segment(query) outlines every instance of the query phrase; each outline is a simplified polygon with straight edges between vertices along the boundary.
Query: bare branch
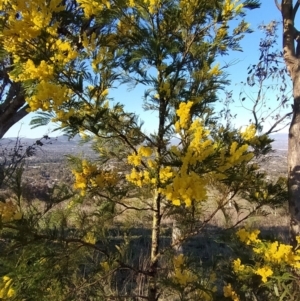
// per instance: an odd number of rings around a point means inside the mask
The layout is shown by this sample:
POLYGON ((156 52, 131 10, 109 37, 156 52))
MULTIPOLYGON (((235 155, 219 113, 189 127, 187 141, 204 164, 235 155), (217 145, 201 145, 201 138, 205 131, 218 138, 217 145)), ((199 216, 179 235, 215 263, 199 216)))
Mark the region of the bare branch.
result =
POLYGON ((281 12, 281 6, 278 2, 278 0, 274 0, 275 2, 275 4, 279 11, 281 12))
POLYGON ((295 5, 293 9, 293 21, 295 18, 296 14, 299 7, 300 2, 298 1, 300 0, 298 0, 295 5))
MULTIPOLYGON (((276 132, 280 130, 278 129, 279 130, 274 130, 277 126, 279 124, 284 120, 289 117, 292 116, 293 112, 290 112, 286 114, 275 122, 271 127, 265 134, 275 133, 276 132)), ((289 125, 289 123, 283 127, 284 128, 289 125)), ((280 131, 282 129, 281 127, 280 131)))

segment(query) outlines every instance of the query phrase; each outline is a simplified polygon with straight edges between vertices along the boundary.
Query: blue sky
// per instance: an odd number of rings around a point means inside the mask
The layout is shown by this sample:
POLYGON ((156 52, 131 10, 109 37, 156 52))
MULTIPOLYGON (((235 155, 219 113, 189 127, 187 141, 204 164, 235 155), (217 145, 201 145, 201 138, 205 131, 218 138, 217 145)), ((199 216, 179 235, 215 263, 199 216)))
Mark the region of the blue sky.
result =
MULTIPOLYGON (((258 60, 258 46, 260 37, 262 37, 262 32, 258 30, 258 25, 262 23, 266 24, 273 20, 280 20, 281 15, 275 5, 274 0, 262 0, 262 4, 260 9, 247 12, 246 21, 250 23, 252 29, 256 32, 246 35, 241 42, 243 52, 233 52, 227 56, 221 57, 219 61, 221 66, 232 61, 238 62, 227 70, 230 75, 231 85, 226 89, 233 91, 235 102, 231 107, 232 112, 238 116, 232 121, 238 128, 248 124, 250 117, 249 112, 240 106, 239 95, 241 88, 239 82, 246 81, 247 75, 247 67, 251 64, 255 64, 258 60)), ((124 86, 111 91, 110 95, 117 101, 124 104, 127 111, 133 112, 137 113, 144 122, 144 126, 147 132, 154 130, 156 129, 152 126, 156 123, 155 112, 144 112, 142 108, 143 96, 145 87, 139 87, 130 91, 124 86)), ((6 133, 5 137, 15 137, 17 136, 31 138, 39 138, 46 134, 53 136, 57 136, 59 132, 50 133, 55 125, 46 126, 35 129, 30 129, 29 122, 34 115, 31 113, 16 124, 6 133)), ((282 46, 280 38, 281 28, 280 29, 278 43, 278 47, 282 46)), ((255 90, 248 90, 249 93, 255 96, 255 90)), ((267 96, 272 100, 275 96, 271 94, 267 96)), ((221 93, 219 97, 224 97, 221 93)), ((247 106, 247 101, 244 102, 247 106)))

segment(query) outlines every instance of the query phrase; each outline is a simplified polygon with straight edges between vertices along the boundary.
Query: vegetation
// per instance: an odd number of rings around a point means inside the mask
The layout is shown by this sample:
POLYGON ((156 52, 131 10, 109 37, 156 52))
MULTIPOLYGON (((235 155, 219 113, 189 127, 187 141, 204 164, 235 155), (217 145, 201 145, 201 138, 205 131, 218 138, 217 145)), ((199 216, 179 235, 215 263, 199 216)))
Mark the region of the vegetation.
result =
POLYGON ((218 91, 227 87, 226 68, 216 61, 230 50, 240 50, 239 43, 245 33, 251 32, 245 18, 245 10, 259 7, 258 1, 151 1, 135 0, 99 1, 17 0, 0 2, 2 28, 1 43, 3 60, 8 60, 10 80, 18 84, 30 111, 40 110, 40 115, 32 122, 36 125, 55 120, 69 136, 81 135, 84 141, 91 142, 97 158, 68 156, 73 176, 73 186, 61 181, 45 188, 46 194, 33 197, 28 184, 22 180, 26 158, 21 156, 12 171, 10 164, 2 166, 3 174, 11 171, 10 178, 5 187, 8 193, 0 204, 0 278, 0 299, 8 300, 228 300, 291 300, 300 294, 297 276, 300 258, 299 250, 275 238, 269 241, 258 238, 259 230, 240 228, 235 236, 236 227, 263 210, 263 206, 282 206, 287 198, 286 180, 282 178, 271 180, 259 168, 260 159, 271 151, 271 139, 263 133, 258 120, 243 129, 234 129, 229 122, 225 125, 218 121, 214 106, 218 91), (145 86, 144 108, 156 112, 156 126, 150 134, 145 131, 137 116, 125 110, 123 104, 116 103, 109 97, 110 89, 124 84, 145 86), (196 249, 202 245, 211 246, 209 254, 196 249), (222 231, 213 221, 222 214, 222 231), (235 218, 226 206, 233 203, 235 218), (237 19, 241 20, 234 28, 232 21, 237 19), (202 244, 195 244, 198 238, 202 244))

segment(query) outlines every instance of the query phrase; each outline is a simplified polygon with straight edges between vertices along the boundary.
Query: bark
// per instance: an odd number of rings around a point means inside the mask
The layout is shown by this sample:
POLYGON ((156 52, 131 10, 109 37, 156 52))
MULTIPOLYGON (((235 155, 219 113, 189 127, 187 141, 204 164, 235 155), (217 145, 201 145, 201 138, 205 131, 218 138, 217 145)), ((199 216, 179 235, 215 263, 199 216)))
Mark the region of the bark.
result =
POLYGON ((161 196, 156 194, 154 197, 153 202, 153 223, 152 230, 151 253, 151 259, 149 271, 151 275, 150 280, 149 278, 148 300, 151 301, 157 301, 159 296, 158 294, 157 281, 157 276, 159 247, 160 227, 161 218, 160 211, 161 196))
POLYGON ((293 107, 293 117, 290 126, 289 130, 288 147, 288 175, 289 203, 290 221, 291 241, 294 246, 297 245, 295 237, 300 234, 300 69, 294 78, 293 83, 294 102, 293 107))
POLYGON ((283 21, 283 51, 285 62, 293 83, 293 115, 289 130, 288 145, 288 181, 289 199, 290 227, 291 241, 292 245, 296 246, 296 236, 300 235, 300 59, 300 41, 299 34, 294 25, 294 18, 298 8, 298 6, 293 7, 293 0, 283 0, 282 2, 281 9, 283 21), (294 46, 296 42, 297 47, 294 46))
POLYGON ((12 83, 9 88, 5 100, 1 99, 0 102, 0 140, 10 128, 28 114, 27 109, 29 107, 26 103, 24 95, 22 92, 21 87, 19 83, 12 83))
POLYGON ((173 248, 176 255, 184 254, 183 253, 183 249, 181 244, 178 244, 178 240, 182 237, 182 232, 180 228, 180 226, 178 222, 175 217, 175 220, 173 221, 172 232, 172 245, 174 245, 174 248, 173 248))

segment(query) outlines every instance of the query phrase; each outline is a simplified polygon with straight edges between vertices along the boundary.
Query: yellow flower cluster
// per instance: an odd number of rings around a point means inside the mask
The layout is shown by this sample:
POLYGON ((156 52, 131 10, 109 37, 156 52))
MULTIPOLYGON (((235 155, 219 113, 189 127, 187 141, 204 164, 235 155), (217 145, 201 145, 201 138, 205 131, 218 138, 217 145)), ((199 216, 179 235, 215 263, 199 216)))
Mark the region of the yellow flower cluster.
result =
POLYGON ((134 166, 140 166, 142 162, 143 157, 150 157, 152 154, 152 149, 149 147, 142 146, 138 149, 137 153, 134 153, 128 156, 127 161, 128 159, 128 163, 134 166))
MULTIPOLYGON (((153 14, 157 12, 161 4, 161 0, 143 0, 142 3, 146 5, 150 14, 153 14)), ((127 5, 131 8, 138 7, 139 2, 134 0, 128 0, 127 3, 127 5)), ((144 5, 143 6, 144 8, 144 5)))
POLYGON ((241 130, 241 135, 244 140, 248 141, 252 140, 255 136, 256 132, 256 128, 254 124, 251 124, 242 131, 241 130))
POLYGON ((100 171, 93 177, 95 178, 90 179, 90 182, 93 188, 94 187, 103 188, 115 185, 117 182, 117 174, 113 171, 107 171, 103 170, 105 171, 100 171))
POLYGON ((113 54, 111 53, 111 49, 107 47, 101 47, 97 52, 92 61, 92 67, 94 72, 99 72, 100 70, 99 66, 103 61, 108 60, 112 60, 113 58, 113 54))
POLYGON ((262 241, 257 238, 260 232, 260 230, 248 231, 243 228, 239 230, 238 229, 237 233, 236 233, 239 238, 241 242, 243 242, 247 245, 249 245, 253 243, 258 243, 262 241))
POLYGON ((216 34, 216 38, 220 40, 221 40, 226 36, 228 32, 226 27, 222 26, 219 28, 218 29, 216 34))
POLYGON ((221 160, 219 170, 221 172, 223 172, 230 168, 239 164, 243 162, 248 162, 253 158, 254 154, 250 152, 247 152, 249 147, 248 144, 246 144, 239 146, 238 142, 235 141, 231 144, 229 152, 230 156, 229 157, 225 157, 226 149, 221 150, 221 160))
POLYGON ((269 243, 265 243, 253 249, 254 252, 261 255, 265 261, 265 262, 279 264, 283 264, 291 266, 295 268, 300 268, 300 250, 298 250, 294 251, 291 245, 282 244, 281 242, 279 245, 278 241, 274 241, 276 242, 269 243))
POLYGON ((197 10, 197 6, 200 5, 198 1, 185 0, 181 0, 179 3, 181 11, 181 16, 180 16, 182 20, 186 25, 187 26, 191 26, 193 23, 195 19, 195 11, 197 10))
POLYGON ((197 296, 197 300, 213 301, 213 297, 212 292, 217 292, 217 286, 215 285, 216 279, 217 281, 216 275, 214 272, 199 276, 196 272, 189 269, 183 254, 174 257, 173 258, 174 273, 169 276, 176 287, 180 287, 181 292, 186 289, 185 294, 186 292, 188 299, 189 292, 193 291, 193 297, 197 296), (198 284, 201 283, 201 285, 198 284))
POLYGON ((134 184, 139 187, 141 187, 146 184, 147 181, 148 183, 148 178, 144 176, 145 172, 146 171, 140 171, 140 172, 135 168, 133 168, 130 174, 126 175, 126 179, 130 182, 134 184))
POLYGON ((95 233, 89 232, 83 237, 83 241, 87 242, 85 243, 95 244, 96 242, 96 238, 94 234, 95 233))
POLYGON ((209 131, 206 130, 201 121, 197 119, 191 122, 191 116, 190 112, 193 102, 189 101, 189 102, 180 104, 179 108, 176 112, 179 119, 175 124, 175 129, 178 134, 183 132, 190 137, 190 141, 184 153, 179 147, 173 146, 171 148, 171 152, 178 157, 182 163, 181 167, 179 169, 175 174, 172 183, 163 188, 160 188, 159 192, 163 193, 169 201, 170 201, 175 205, 179 205, 184 202, 186 206, 190 206, 193 200, 200 201, 206 199, 206 186, 208 179, 204 176, 196 173, 192 171, 193 167, 203 161, 215 152, 216 146, 209 137, 209 131))
POLYGON ((55 64, 56 67, 60 67, 62 71, 65 65, 66 65, 73 60, 77 58, 78 54, 79 53, 75 50, 73 48, 69 41, 64 41, 60 39, 57 39, 50 49, 53 54, 54 55, 50 57, 51 62, 55 64))
POLYGON ((246 266, 242 264, 241 265, 241 261, 239 258, 233 261, 233 269, 235 273, 237 273, 245 270, 246 266))
POLYGON ((229 284, 223 287, 223 292, 225 297, 229 297, 230 298, 234 301, 238 301, 240 300, 237 294, 232 288, 231 284, 229 282, 229 284))
POLYGON ((193 200, 200 201, 206 199, 206 187, 207 181, 204 177, 199 175, 194 172, 186 173, 181 172, 175 173, 175 177, 172 179, 172 183, 168 185, 164 188, 159 188, 159 192, 163 194, 167 199, 177 206, 181 205, 183 202, 187 206, 191 206, 193 200))
POLYGON ((242 3, 238 4, 239 0, 233 0, 235 1, 229 0, 225 0, 222 13, 223 17, 227 18, 231 17, 234 13, 237 14, 241 13, 242 11, 243 5, 242 3))
MULTIPOLYGON (((193 103, 190 101, 186 103, 181 103, 177 112, 178 120, 175 124, 175 129, 185 140, 188 136, 189 142, 184 152, 178 147, 172 146, 170 150, 183 163, 174 176, 172 182, 165 187, 159 188, 159 192, 165 195, 167 199, 177 206, 183 203, 187 206, 191 206, 192 200, 200 201, 206 199, 206 186, 208 182, 208 177, 214 176, 217 180, 224 178, 224 171, 243 162, 248 162, 253 158, 253 154, 248 152, 248 144, 240 145, 235 140, 231 145, 229 151, 225 148, 221 149, 220 154, 220 158, 218 161, 218 172, 214 171, 201 176, 193 171, 194 167, 205 160, 210 156, 217 152, 218 146, 210 139, 208 130, 206 130, 203 124, 199 119, 191 120, 191 110, 193 103)), ((254 134, 251 126, 247 132, 247 138, 254 134)))
POLYGON ((104 9, 110 9, 111 5, 110 1, 108 0, 102 0, 98 1, 90 0, 77 0, 78 4, 79 3, 83 10, 86 17, 89 18, 94 15, 97 15, 97 12, 99 12, 103 10, 104 9))
POLYGON ((255 274, 260 275, 262 280, 262 282, 266 283, 267 282, 267 278, 273 275, 273 272, 271 268, 266 266, 264 266, 264 267, 256 269, 255 272, 255 274))
POLYGON ((73 175, 74 173, 75 179, 74 188, 81 190, 81 195, 85 195, 88 188, 101 188, 113 186, 117 183, 117 175, 114 171, 106 170, 99 170, 97 166, 91 163, 86 160, 83 160, 79 169, 79 171, 75 170, 72 170, 73 175))
POLYGON ((13 203, 12 201, 5 202, 7 203, 0 202, 0 220, 3 224, 4 223, 10 222, 16 220, 20 220, 22 217, 22 213, 18 211, 18 206, 13 203))
POLYGON ((55 109, 59 112, 58 107, 63 103, 69 99, 70 95, 70 90, 65 86, 54 84, 48 81, 42 80, 36 86, 34 95, 30 97, 26 97, 26 101, 30 104, 30 111, 35 111, 39 109, 46 111, 51 109, 55 109))
MULTIPOLYGON (((292 246, 280 243, 278 241, 272 242, 264 242, 257 238, 260 230, 248 231, 244 229, 240 229, 237 233, 237 235, 241 241, 247 245, 252 245, 254 253, 258 258, 256 265, 253 267, 244 265, 239 258, 233 261, 233 270, 238 276, 240 278, 255 274, 260 275, 263 283, 267 282, 269 277, 271 277, 274 273, 277 277, 277 275, 282 273, 282 268, 291 267, 298 269, 300 268, 300 249, 293 250, 292 246)), ((298 244, 300 241, 300 237, 297 237, 298 244)))
POLYGON ((212 76, 217 76, 222 74, 222 72, 219 68, 219 64, 217 64, 212 68, 211 69, 209 72, 209 75, 212 76))
MULTIPOLYGON (((132 169, 130 174, 126 175, 127 180, 141 188, 144 185, 152 184, 156 184, 157 181, 154 170, 156 167, 155 161, 149 158, 152 155, 153 151, 150 147, 142 146, 134 154, 129 155, 127 159, 128 163, 136 167, 141 166, 144 159, 144 166, 145 164, 148 170, 140 170, 140 171, 135 168, 132 169)), ((166 177, 167 170, 171 173, 167 166, 165 172, 163 167, 161 170, 160 176, 162 181, 164 181, 166 177)))
POLYGON ((63 123, 61 124, 66 124, 66 123, 69 119, 69 118, 75 114, 75 110, 72 108, 67 111, 63 110, 58 110, 56 114, 56 117, 51 120, 54 122, 59 121, 63 123))
POLYGON ((7 298, 11 298, 14 297, 15 293, 14 289, 12 288, 12 284, 13 280, 8 276, 3 276, 0 280, 0 299, 3 300, 7 300, 7 298))
MULTIPOLYGON (((158 180, 160 184, 165 187, 158 187, 158 192, 164 195, 169 201, 178 206, 183 202, 186 206, 190 206, 193 200, 203 200, 206 196, 206 191, 205 186, 208 180, 194 172, 189 172, 189 166, 194 165, 198 162, 202 161, 214 151, 211 141, 205 141, 201 138, 208 134, 207 133, 200 124, 199 121, 195 121, 189 130, 194 132, 194 140, 193 138, 185 155, 182 155, 178 148, 174 147, 173 146, 172 151, 178 154, 182 162, 182 167, 176 172, 171 166, 160 166, 158 178, 155 175, 155 171, 157 167, 155 161, 149 158, 152 154, 152 148, 141 146, 137 152, 128 156, 128 163, 137 167, 142 166, 142 160, 144 160, 147 170, 138 170, 135 168, 132 169, 131 173, 126 176, 128 181, 129 181, 140 187, 144 185, 156 185, 158 180)), ((182 110, 183 114, 185 114, 187 110, 182 110)))
MULTIPOLYGON (((174 155, 178 156, 182 164, 178 172, 174 173, 174 177, 171 183, 158 191, 165 195, 167 199, 175 205, 179 205, 183 202, 186 206, 190 206, 193 200, 200 201, 206 199, 206 187, 208 180, 204 175, 200 175, 191 170, 196 164, 198 164, 215 152, 215 146, 212 141, 208 138, 209 132, 204 128, 202 123, 197 118, 190 126, 187 132, 191 138, 190 142, 185 153, 182 153, 178 147, 174 146, 170 149, 174 155)), ((189 111, 193 103, 189 102, 187 103, 182 103, 177 111, 179 119, 179 131, 184 130, 187 126, 188 121, 190 117, 189 111)))
POLYGON ((11 75, 11 78, 16 81, 24 81, 29 79, 42 81, 40 80, 49 80, 53 78, 53 73, 54 71, 53 66, 48 65, 45 61, 46 60, 42 60, 38 66, 35 66, 34 62, 30 59, 28 59, 23 68, 23 72, 17 75, 18 76, 11 75))
POLYGON ((134 7, 135 5, 135 0, 128 0, 128 6, 130 7, 134 7))
MULTIPOLYGON (((7 25, 3 32, 3 36, 11 37, 10 43, 12 41, 19 42, 37 38, 44 30, 48 31, 52 34, 56 29, 56 24, 52 24, 54 27, 48 26, 51 24, 52 14, 60 11, 64 9, 61 0, 54 0, 48 1, 46 5, 45 2, 41 0, 33 0, 29 1, 19 0, 15 0, 13 1, 8 1, 5 3, 2 1, 0 5, 2 10, 6 12, 8 16, 7 25), (16 19, 16 11, 21 17, 16 19)), ((4 48, 9 47, 9 41, 4 41, 4 48)))
POLYGON ((190 120, 190 111, 193 104, 193 103, 194 102, 190 101, 186 103, 184 102, 180 103, 179 108, 176 112, 176 113, 179 118, 179 119, 175 124, 175 128, 177 133, 179 133, 181 129, 187 130, 186 129, 188 128, 190 120))
POLYGON ((30 110, 34 111, 38 109, 47 110, 53 109, 58 111, 61 104, 69 99, 66 87, 55 82, 54 83, 55 75, 66 70, 66 66, 72 61, 78 57, 78 53, 67 39, 62 40, 59 36, 57 29, 59 25, 52 16, 65 9, 60 0, 53 0, 45 2, 41 0, 24 1, 22 0, 15 0, 13 1, 2 1, 0 5, 7 15, 1 37, 1 42, 5 51, 10 54, 16 67, 9 74, 10 78, 15 81, 25 82, 32 81, 34 86, 30 93, 26 99, 30 106, 30 110), (41 60, 36 58, 43 55, 41 60), (15 17, 17 12, 20 17, 15 17))
POLYGON ((239 280, 243 281, 247 280, 249 275, 251 275, 255 272, 252 266, 242 264, 240 258, 237 258, 237 259, 233 261, 233 270, 237 276, 239 280))
POLYGON ((151 14, 153 14, 157 12, 159 8, 161 1, 159 0, 144 0, 145 4, 149 5, 148 6, 148 9, 151 14))
POLYGON ((182 286, 185 286, 190 283, 197 281, 197 277, 192 271, 188 270, 185 264, 184 256, 185 255, 181 254, 177 256, 176 255, 173 259, 174 269, 174 274, 173 278, 175 282, 182 286))

